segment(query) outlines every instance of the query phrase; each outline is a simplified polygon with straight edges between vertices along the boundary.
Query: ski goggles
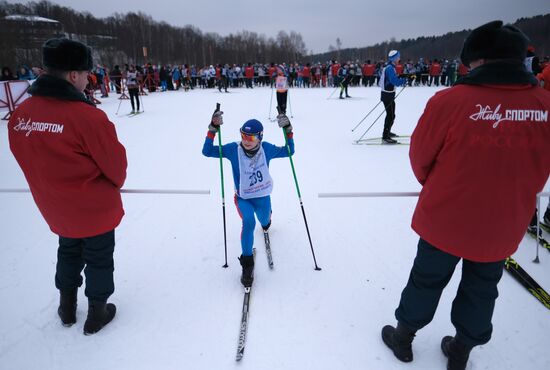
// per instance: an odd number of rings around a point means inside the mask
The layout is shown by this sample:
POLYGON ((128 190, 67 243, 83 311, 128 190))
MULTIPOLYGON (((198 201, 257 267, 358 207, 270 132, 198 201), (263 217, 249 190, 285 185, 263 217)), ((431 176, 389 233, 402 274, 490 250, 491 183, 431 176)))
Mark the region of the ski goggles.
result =
POLYGON ((251 143, 256 143, 262 140, 263 134, 263 133, 259 132, 261 133, 248 134, 241 131, 241 136, 242 140, 251 143))

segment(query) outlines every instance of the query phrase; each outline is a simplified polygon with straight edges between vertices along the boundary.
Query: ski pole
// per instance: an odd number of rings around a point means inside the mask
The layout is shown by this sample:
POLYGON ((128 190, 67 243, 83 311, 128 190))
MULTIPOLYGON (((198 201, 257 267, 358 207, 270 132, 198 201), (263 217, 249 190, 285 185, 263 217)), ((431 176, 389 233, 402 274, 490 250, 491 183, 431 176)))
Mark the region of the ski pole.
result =
MULTIPOLYGON (((224 244, 225 260, 225 264, 221 267, 228 268, 227 257, 227 248, 226 225, 226 221, 225 202, 224 181, 223 168, 222 149, 221 126, 218 126, 218 134, 219 156, 220 163, 221 185, 222 206, 223 222, 224 244)), ((215 112, 220 111, 220 103, 217 103, 215 112)))
POLYGON ((290 94, 290 90, 291 89, 287 90, 288 100, 289 105, 289 109, 290 113, 292 119, 293 117, 293 113, 291 103, 290 94))
POLYGON ((273 97, 273 90, 274 90, 272 86, 271 89, 271 93, 270 104, 268 116, 268 118, 271 122, 271 113, 273 97))
POLYGON ((381 112, 374 121, 361 136, 360 138, 355 141, 358 142, 362 140, 362 139, 368 132, 378 120, 385 112, 385 110, 381 112))
POLYGON ((538 215, 538 211, 540 208, 540 198, 541 197, 537 196, 535 215, 537 219, 537 223, 535 239, 536 249, 536 256, 534 260, 532 261, 535 263, 540 263, 539 256, 539 247, 540 233, 539 235, 540 229, 540 223, 538 215))
MULTIPOLYGON (((292 170, 296 188, 301 208, 302 213, 304 220, 307 233, 312 254, 315 266, 315 271, 320 271, 321 269, 317 264, 316 258, 313 247, 310 233, 305 212, 302 200, 298 182, 293 161, 292 156, 288 142, 287 134, 284 126, 282 129, 285 140, 285 145, 287 149, 292 170)), ((280 111, 279 109, 279 113, 281 113, 280 111)))
POLYGON ((141 104, 141 109, 142 113, 144 112, 144 108, 143 99, 141 99, 139 93, 136 98, 137 99, 139 99, 139 101, 141 104))
POLYGON ((122 99, 120 99, 118 107, 116 112, 115 115, 118 115, 118 113, 120 109, 122 101, 122 99))
POLYGON ((363 118, 351 131, 354 132, 368 116, 375 110, 382 101, 379 101, 363 118))
POLYGON ((327 98, 328 101, 337 90, 338 90, 339 86, 337 86, 327 98))
MULTIPOLYGON (((378 120, 385 112, 385 110, 383 110, 375 120, 367 129, 361 136, 360 138, 355 141, 357 142, 361 141, 361 140, 374 125, 378 120)), ((397 98, 406 87, 406 85, 404 85, 400 91, 397 94, 394 99, 394 103, 393 101, 394 105, 397 98)))

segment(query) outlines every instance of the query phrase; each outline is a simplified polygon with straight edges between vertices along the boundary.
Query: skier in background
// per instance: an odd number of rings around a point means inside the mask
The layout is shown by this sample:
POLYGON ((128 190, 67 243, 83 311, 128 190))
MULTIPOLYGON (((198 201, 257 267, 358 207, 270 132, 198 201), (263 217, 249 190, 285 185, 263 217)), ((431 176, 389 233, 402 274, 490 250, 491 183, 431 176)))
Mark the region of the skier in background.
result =
POLYGON ((465 40, 460 59, 473 69, 452 87, 436 93, 428 102, 411 138, 410 156, 413 172, 423 187, 412 220, 412 227, 420 236, 415 260, 395 314, 397 327, 387 325, 382 330, 382 339, 398 359, 405 362, 413 361, 412 342, 417 332, 432 321, 442 293, 452 276, 458 263, 462 258, 462 274, 450 315, 457 334, 442 338, 441 349, 448 358, 447 370, 465 370, 472 348, 489 342, 493 327, 491 321, 498 293, 497 286, 502 276, 505 259, 516 251, 535 208, 536 194, 542 190, 550 174, 550 158, 547 154, 550 137, 550 125, 547 114, 550 104, 550 94, 539 88, 533 75, 527 72, 523 64, 527 47, 527 37, 516 27, 493 21, 474 29, 465 40), (486 107, 499 110, 511 113, 505 121, 488 115, 482 111, 486 107), (539 118, 524 119, 526 112, 540 112, 539 118))
POLYGON ((129 94, 132 108, 131 114, 139 113, 140 109, 139 88, 139 84, 138 80, 139 72, 136 71, 135 67, 131 64, 127 73, 126 81, 126 85, 128 89, 129 94), (134 102, 135 99, 135 104, 134 102))
MULTIPOLYGON (((273 182, 269 170, 270 159, 288 157, 289 153, 286 146, 276 146, 263 140, 263 126, 257 119, 250 119, 243 124, 240 130, 241 134, 241 141, 222 145, 222 157, 230 160, 231 164, 235 188, 235 203, 242 220, 241 245, 242 253, 239 259, 242 269, 241 282, 244 287, 250 287, 253 282, 253 275, 254 263, 253 252, 255 220, 256 215, 264 231, 268 230, 271 224, 271 194, 273 187, 273 182)), ((204 143, 202 153, 205 157, 219 158, 219 147, 212 144, 215 136, 223 122, 223 112, 215 111, 209 124, 207 136, 204 143)), ((292 127, 288 117, 282 113, 277 116, 278 125, 284 129, 291 155, 294 153, 294 145, 292 127)))
POLYGON ((381 92, 381 100, 383 103, 385 108, 386 114, 382 138, 382 142, 386 144, 397 144, 397 141, 393 138, 399 136, 390 131, 394 123, 395 117, 395 86, 402 86, 406 85, 407 81, 406 79, 397 77, 395 66, 400 60, 400 53, 396 50, 391 50, 388 55, 388 62, 381 72, 380 82, 381 92))
POLYGON ((277 69, 277 73, 278 75, 275 82, 276 94, 278 107, 280 108, 281 113, 286 114, 287 99, 288 89, 287 77, 285 75, 284 67, 280 65, 277 69))
POLYGON ((340 84, 340 93, 339 97, 340 99, 344 99, 343 94, 345 91, 345 96, 346 98, 350 98, 349 94, 348 93, 348 87, 350 82, 353 77, 352 73, 350 71, 348 63, 345 63, 343 67, 341 67, 338 71, 338 80, 341 81, 340 84))

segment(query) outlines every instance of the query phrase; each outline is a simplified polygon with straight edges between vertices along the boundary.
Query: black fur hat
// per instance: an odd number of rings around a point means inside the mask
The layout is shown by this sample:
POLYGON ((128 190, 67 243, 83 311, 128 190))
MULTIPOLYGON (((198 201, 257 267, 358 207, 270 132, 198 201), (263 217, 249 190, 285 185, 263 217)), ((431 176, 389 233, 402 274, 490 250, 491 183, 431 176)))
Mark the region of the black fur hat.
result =
POLYGON ((503 21, 497 20, 485 24, 473 30, 467 37, 464 43, 461 53, 460 58, 465 65, 469 65, 473 61, 480 59, 511 59, 521 61, 525 59, 529 40, 523 32, 511 24, 503 25, 503 21))
POLYGON ((84 44, 80 42, 62 38, 53 38, 45 42, 43 46, 43 64, 46 68, 50 68, 63 71, 88 71, 93 68, 92 49, 84 44))

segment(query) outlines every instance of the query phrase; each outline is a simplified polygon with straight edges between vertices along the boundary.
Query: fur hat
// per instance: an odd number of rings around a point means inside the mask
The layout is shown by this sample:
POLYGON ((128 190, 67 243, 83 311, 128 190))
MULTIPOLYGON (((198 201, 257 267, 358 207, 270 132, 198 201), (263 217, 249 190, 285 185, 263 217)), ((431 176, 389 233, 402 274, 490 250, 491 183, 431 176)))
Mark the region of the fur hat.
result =
POLYGON ((521 61, 525 59, 529 40, 523 32, 510 24, 504 25, 502 21, 496 20, 485 24, 473 30, 467 37, 464 42, 460 57, 461 61, 467 66, 473 61, 480 59, 511 59, 521 61))
POLYGON ((395 50, 391 50, 388 54, 388 58, 391 63, 401 57, 399 51, 395 50))
POLYGON ((92 49, 84 44, 80 42, 62 38, 53 38, 45 42, 42 48, 43 54, 43 64, 46 68, 50 68, 63 71, 89 71, 93 69, 92 49))

